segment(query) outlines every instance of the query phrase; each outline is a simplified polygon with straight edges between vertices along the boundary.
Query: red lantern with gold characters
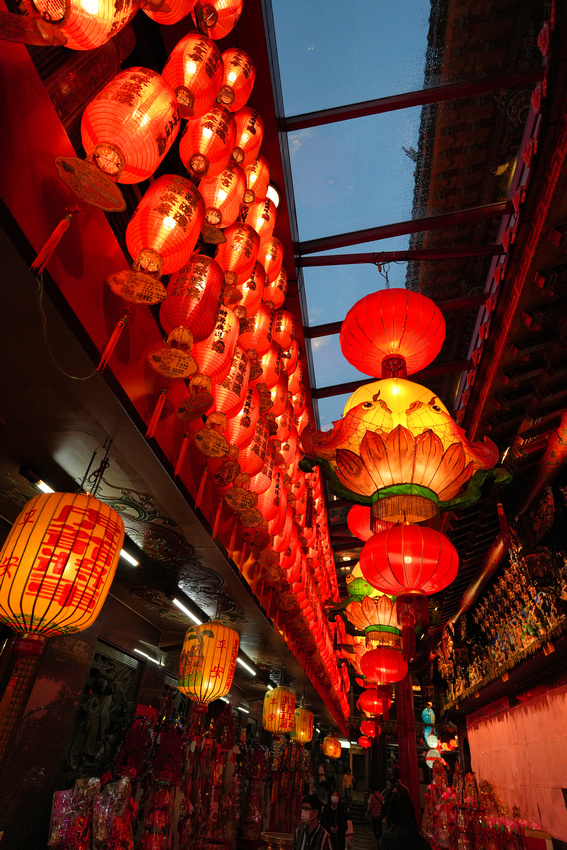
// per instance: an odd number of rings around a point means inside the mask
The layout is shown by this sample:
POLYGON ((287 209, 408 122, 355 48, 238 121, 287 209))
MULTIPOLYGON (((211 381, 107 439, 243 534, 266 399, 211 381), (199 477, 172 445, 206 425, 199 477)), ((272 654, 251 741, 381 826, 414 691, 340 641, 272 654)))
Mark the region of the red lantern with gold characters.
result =
POLYGON ((239 648, 239 636, 236 631, 217 621, 213 621, 200 625, 190 626, 186 633, 181 654, 178 686, 180 691, 194 701, 199 710, 206 711, 209 703, 226 695, 232 684, 239 648))
POLYGON ((232 152, 231 157, 232 161, 240 165, 244 168, 257 159, 262 142, 264 133, 264 123, 260 114, 255 110, 248 107, 244 107, 233 114, 236 125, 236 135, 235 146, 232 152))
POLYGON ((45 637, 85 630, 94 622, 108 594, 118 562, 124 538, 124 523, 116 511, 92 496, 84 493, 50 493, 36 496, 28 502, 14 523, 0 554, 0 620, 22 636, 22 654, 39 654, 45 637))
POLYGON ((257 200, 265 199, 268 188, 270 177, 269 163, 264 156, 259 156, 256 160, 245 166, 246 186, 246 190, 244 200, 245 204, 250 204, 257 200))
POLYGON ((295 719, 295 697, 293 693, 287 689, 280 686, 267 692, 264 698, 263 709, 263 725, 265 729, 275 735, 279 735, 290 732, 293 728, 295 719))
POLYGON ((178 102, 181 117, 185 119, 197 119, 206 114, 213 106, 222 82, 223 68, 222 56, 214 41, 198 33, 188 33, 174 46, 161 74, 174 91, 178 102))
POLYGON ((335 759, 340 757, 341 753, 341 747, 340 743, 336 737, 330 736, 326 736, 323 742, 323 753, 327 756, 335 759))
POLYGON ((69 0, 56 4, 51 3, 50 0, 25 0, 23 5, 29 13, 36 17, 40 16, 59 28, 63 37, 62 44, 73 50, 90 50, 102 46, 128 24, 139 8, 138 0, 128 0, 118 3, 113 0, 102 0, 96 3, 87 3, 82 0, 69 0))
POLYGON ((205 203, 205 220, 211 225, 221 228, 225 228, 234 223, 238 217, 243 199, 245 188, 245 177, 242 168, 234 163, 229 163, 219 175, 201 180, 199 187, 199 191, 205 203))
POLYGON ((215 40, 223 38, 230 33, 238 21, 242 11, 244 0, 199 0, 192 14, 196 24, 200 31, 215 40))
POLYGON ((223 77, 217 100, 234 113, 243 108, 249 99, 255 81, 256 71, 253 60, 245 51, 238 48, 230 48, 222 53, 223 65, 223 77))
POLYGON ((205 177, 212 177, 221 173, 228 164, 234 145, 236 130, 234 119, 230 112, 221 105, 217 103, 205 114, 197 118, 189 120, 179 142, 179 154, 184 165, 192 179, 199 180, 205 177))

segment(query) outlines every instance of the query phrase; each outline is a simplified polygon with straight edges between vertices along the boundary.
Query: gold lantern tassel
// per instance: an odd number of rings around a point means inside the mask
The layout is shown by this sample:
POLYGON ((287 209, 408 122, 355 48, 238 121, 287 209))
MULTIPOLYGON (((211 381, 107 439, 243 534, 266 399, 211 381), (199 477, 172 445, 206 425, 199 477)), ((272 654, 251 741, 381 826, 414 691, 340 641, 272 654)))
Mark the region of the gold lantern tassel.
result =
POLYGON ((30 270, 37 275, 41 274, 63 236, 68 229, 74 215, 80 211, 80 205, 77 204, 72 207, 66 207, 67 214, 59 223, 39 252, 30 267, 30 270))
POLYGON ((207 464, 205 464, 201 478, 197 495, 195 505, 196 509, 200 504, 201 503, 207 478, 208 472, 207 464))
POLYGON ((115 348, 119 338, 123 330, 127 323, 130 310, 130 304, 125 313, 118 322, 102 353, 100 361, 96 371, 98 372, 102 372, 109 360, 115 348))
POLYGON ((184 460, 185 456, 188 446, 190 436, 188 430, 184 434, 183 441, 174 470, 174 477, 179 476, 184 460))
POLYGON ((154 436, 165 402, 167 391, 169 386, 169 382, 166 382, 160 391, 159 397, 146 432, 145 437, 148 439, 154 436))

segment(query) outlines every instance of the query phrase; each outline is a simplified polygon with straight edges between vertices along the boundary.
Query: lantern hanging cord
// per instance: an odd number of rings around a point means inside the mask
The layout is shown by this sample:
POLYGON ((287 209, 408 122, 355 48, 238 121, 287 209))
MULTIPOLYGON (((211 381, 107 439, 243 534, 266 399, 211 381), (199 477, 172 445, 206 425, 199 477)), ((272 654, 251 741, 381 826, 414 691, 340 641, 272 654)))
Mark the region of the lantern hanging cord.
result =
POLYGON ((44 340, 50 357, 58 371, 66 377, 72 380, 81 381, 89 380, 98 374, 96 369, 86 376, 79 376, 70 374, 61 367, 56 357, 51 348, 48 337, 47 326, 47 318, 43 303, 44 288, 43 277, 43 272, 35 275, 37 283, 36 297, 40 313, 40 318, 44 340))
MULTIPOLYGON (((103 478, 104 473, 109 465, 109 454, 112 443, 112 439, 108 439, 102 447, 105 452, 104 456, 97 469, 89 475, 87 480, 91 483, 91 495, 96 496, 97 493, 103 478)), ((95 452, 91 461, 90 467, 97 452, 95 452)), ((83 485, 88 473, 88 469, 83 480, 83 485)))

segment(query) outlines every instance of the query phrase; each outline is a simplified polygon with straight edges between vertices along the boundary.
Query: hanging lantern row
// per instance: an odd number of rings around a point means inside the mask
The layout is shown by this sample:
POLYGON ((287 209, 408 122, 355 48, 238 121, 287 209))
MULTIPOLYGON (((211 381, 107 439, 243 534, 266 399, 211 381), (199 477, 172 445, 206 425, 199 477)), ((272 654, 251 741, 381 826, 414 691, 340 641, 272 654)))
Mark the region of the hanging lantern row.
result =
POLYGON ((217 621, 212 621, 201 625, 189 626, 185 636, 180 661, 178 688, 194 702, 198 711, 206 712, 209 703, 225 696, 231 688, 239 649, 239 636, 236 631, 217 621))

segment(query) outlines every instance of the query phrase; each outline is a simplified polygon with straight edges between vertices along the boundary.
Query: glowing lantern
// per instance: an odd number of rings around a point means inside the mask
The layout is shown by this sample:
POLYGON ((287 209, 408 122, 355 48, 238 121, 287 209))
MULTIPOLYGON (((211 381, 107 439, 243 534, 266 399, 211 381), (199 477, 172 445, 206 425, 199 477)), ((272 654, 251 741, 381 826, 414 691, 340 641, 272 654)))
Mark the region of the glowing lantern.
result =
POLYGON ((142 11, 159 24, 170 25, 177 23, 187 16, 193 9, 196 4, 197 0, 167 0, 167 4, 159 4, 155 10, 150 7, 144 6, 142 11), (166 6, 167 10, 160 8, 162 5, 166 6))
POLYGON ((250 204, 257 200, 265 199, 268 188, 270 177, 269 165, 267 160, 264 156, 260 156, 255 160, 245 165, 246 187, 244 202, 250 204))
POLYGON ((271 409, 270 407, 268 418, 274 418, 280 416, 284 411, 288 396, 288 377, 286 372, 282 369, 278 381, 274 387, 269 391, 272 404, 271 409))
POLYGON ((160 322, 164 331, 168 334, 168 342, 180 338, 189 349, 193 342, 200 342, 210 335, 214 328, 220 304, 223 284, 222 272, 216 261, 205 255, 193 254, 185 266, 170 277, 167 289, 167 296, 160 306, 160 322), (188 334, 193 338, 189 345, 188 334))
POLYGON ((210 38, 217 40, 223 38, 230 33, 238 21, 242 11, 244 0, 204 0, 199 0, 192 14, 198 28, 210 38))
POLYGON ((278 735, 291 732, 293 728, 295 719, 295 697, 293 693, 284 687, 278 687, 267 692, 264 698, 263 709, 263 725, 265 729, 273 734, 278 735))
POLYGON ((293 394, 299 392, 300 386, 302 382, 303 372, 303 368, 302 364, 298 362, 295 369, 293 371, 289 376, 289 391, 293 394))
POLYGON ((381 731, 380 727, 376 722, 365 720, 360 723, 360 729, 362 733, 370 738, 373 738, 379 736, 381 731))
POLYGON ((327 756, 335 759, 340 757, 341 753, 341 747, 340 743, 337 738, 330 736, 326 736, 323 742, 323 753, 327 756))
POLYGON ((178 686, 180 691, 196 703, 196 707, 202 711, 206 711, 208 704, 226 695, 232 684, 239 646, 239 636, 236 631, 215 620, 201 625, 190 626, 186 632, 180 660, 179 679, 178 686))
POLYGON ((233 113, 243 108, 250 97, 255 80, 256 72, 254 62, 246 52, 237 48, 230 48, 222 53, 223 65, 224 66, 222 83, 218 96, 218 101, 228 108, 233 113))
POLYGON ((358 745, 364 748, 368 748, 371 747, 371 742, 370 738, 364 735, 363 735, 358 738, 358 745))
POLYGON ((199 33, 188 33, 174 46, 161 74, 174 91, 178 102, 181 116, 186 119, 203 117, 213 106, 222 81, 223 67, 221 54, 214 42, 199 33))
MULTIPOLYGON (((258 424, 260 405, 260 398, 257 388, 249 386, 246 392, 243 405, 239 411, 228 419, 225 431, 225 436, 230 446, 234 446, 240 449, 244 449, 252 444, 258 424)), ((244 469, 241 465, 244 471, 250 474, 256 474, 250 472, 250 469, 244 469)))
POLYGON ((242 328, 239 338, 239 345, 247 352, 251 362, 251 372, 252 380, 258 379, 262 374, 263 368, 259 359, 268 353, 272 345, 273 312, 263 303, 254 314, 243 322, 242 328))
POLYGON ((201 180, 199 184, 199 190, 205 203, 205 220, 211 225, 224 228, 234 223, 238 217, 245 190, 245 179, 243 170, 237 164, 229 163, 219 175, 201 180))
POLYGON ((282 351, 282 362, 283 366, 290 377, 293 373, 297 365, 299 354, 299 345, 295 339, 293 339, 290 347, 286 350, 282 351))
POLYGON ((431 748, 426 755, 426 763, 428 767, 433 768, 435 761, 442 758, 441 754, 437 748, 431 748))
POLYGON ((277 210, 274 203, 270 198, 267 197, 262 200, 255 201, 248 209, 245 220, 256 231, 260 238, 260 244, 271 238, 274 230, 276 220, 277 210))
POLYGON ((227 420, 238 413, 244 402, 244 398, 248 385, 248 378, 250 367, 249 360, 246 354, 237 346, 234 353, 228 375, 221 381, 215 384, 213 388, 213 396, 215 404, 213 413, 209 414, 206 425, 213 425, 223 430, 226 426, 227 420))
POLYGON ((235 146, 232 152, 231 157, 232 161, 242 166, 243 168, 257 160, 258 155, 262 142, 264 131, 264 123, 260 114, 255 110, 248 107, 244 107, 233 114, 236 125, 236 133, 235 146))
POLYGON ((388 685, 380 685, 376 687, 367 689, 362 692, 357 703, 358 708, 368 715, 374 715, 383 714, 384 718, 387 718, 388 711, 391 705, 392 689, 391 683, 388 685))
POLYGON ((284 350, 289 349, 294 338, 295 322, 293 315, 289 311, 283 310, 278 310, 274 312, 273 333, 273 340, 284 350))
MULTIPOLYGON (((283 246, 279 239, 272 236, 260 245, 260 249, 257 257, 264 267, 266 274, 268 284, 275 282, 280 274, 284 253, 283 246)), ((269 300, 265 297, 264 300, 269 300)))
POLYGON ((82 0, 67 0, 56 5, 47 0, 25 0, 24 5, 27 11, 36 17, 38 12, 44 20, 56 25, 65 38, 64 47, 76 50, 91 50, 104 44, 125 26, 139 9, 138 0, 127 0, 123 3, 117 3, 113 0, 101 0, 95 3, 89 3, 82 0))
POLYGON ((445 338, 445 322, 440 310, 431 300, 420 294, 406 289, 392 288, 367 295, 351 308, 342 324, 340 339, 342 353, 353 366, 364 374, 382 377, 398 375, 402 377, 421 370, 431 363, 440 351, 445 338))
POLYGON ((408 671, 408 666, 402 654, 399 650, 387 645, 381 645, 376 648, 369 650, 362 656, 360 664, 363 675, 372 680, 378 680, 390 683, 398 682, 406 676, 408 671))
MULTIPOLYGON (((274 281, 267 283, 264 291, 263 300, 275 310, 279 309, 283 304, 285 300, 287 292, 287 272, 283 267, 274 281)), ((289 369, 290 376, 295 369, 289 369)))
POLYGON ((438 738, 436 734, 433 732, 426 736, 426 742, 429 748, 437 748, 439 742, 438 738))
POLYGON ((211 178, 221 173, 228 164, 234 144, 236 129, 234 119, 230 112, 217 103, 205 114, 197 118, 188 121, 179 143, 179 153, 182 161, 190 175, 194 179, 200 179, 206 176, 211 178))
POLYGON ((84 630, 94 622, 105 600, 114 576, 124 538, 123 520, 112 508, 87 494, 54 493, 39 495, 28 501, 13 525, 0 554, 0 620, 22 636, 22 654, 38 654, 46 637, 84 630))
POLYGON ((435 722, 435 714, 431 705, 432 704, 428 704, 422 711, 422 718, 423 722, 427 724, 432 726, 435 722))
POLYGON ((250 277, 256 261, 259 247, 259 239, 253 228, 242 222, 236 222, 224 231, 226 241, 218 246, 215 258, 224 273, 225 283, 230 287, 234 287, 245 282, 250 277))
MULTIPOLYGON (((266 434, 266 447, 264 450, 264 460, 261 469, 251 478, 250 489, 259 494, 265 493, 270 488, 272 488, 272 495, 275 490, 275 483, 273 482, 274 470, 274 461, 272 452, 267 450, 269 433, 267 429, 266 434)), ((270 515, 265 517, 267 519, 273 519, 277 512, 272 499, 267 499, 267 505, 270 515)), ((268 429, 267 421, 264 416, 260 416, 259 422, 268 429)))
POLYGON ((412 525, 396 525, 375 535, 365 543, 360 556, 360 566, 365 579, 382 592, 397 596, 398 619, 402 621, 403 636, 407 654, 415 651, 414 629, 417 624, 427 622, 427 603, 426 596, 442 590, 454 580, 458 571, 458 556, 454 547, 445 536, 431 528, 412 525))
POLYGON ((295 725, 290 736, 302 744, 311 742, 313 736, 314 716, 312 712, 302 706, 295 710, 295 725))
MULTIPOLYGON (((262 302, 262 294, 265 282, 265 272, 263 267, 260 263, 256 261, 249 277, 242 283, 236 284, 236 289, 242 298, 234 305, 233 309, 238 318, 244 320, 249 316, 253 316, 258 310, 262 302)), ((235 297, 230 288, 227 292, 227 296, 229 300, 234 300, 235 297)))

